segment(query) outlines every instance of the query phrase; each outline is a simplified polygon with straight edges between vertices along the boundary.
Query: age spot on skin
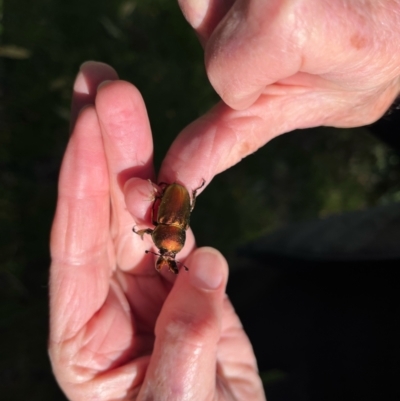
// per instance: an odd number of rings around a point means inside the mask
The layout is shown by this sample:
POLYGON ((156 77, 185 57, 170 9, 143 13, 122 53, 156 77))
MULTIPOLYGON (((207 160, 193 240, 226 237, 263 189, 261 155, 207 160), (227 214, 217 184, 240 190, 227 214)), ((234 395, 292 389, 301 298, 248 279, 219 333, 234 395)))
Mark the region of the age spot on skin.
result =
POLYGON ((360 50, 366 47, 367 45, 367 41, 366 37, 356 33, 351 36, 350 41, 351 46, 357 50, 360 50))

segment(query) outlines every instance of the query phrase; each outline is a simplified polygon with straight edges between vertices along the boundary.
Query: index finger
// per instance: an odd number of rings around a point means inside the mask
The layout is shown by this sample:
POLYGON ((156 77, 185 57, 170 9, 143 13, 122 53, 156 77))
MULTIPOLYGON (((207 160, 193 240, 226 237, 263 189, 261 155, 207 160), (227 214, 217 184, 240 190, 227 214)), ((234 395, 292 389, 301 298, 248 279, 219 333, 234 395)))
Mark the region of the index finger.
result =
POLYGON ((326 109, 331 113, 339 107, 336 96, 326 97, 320 97, 312 91, 304 93, 294 94, 289 93, 281 96, 269 95, 262 95, 252 106, 245 110, 234 110, 222 102, 213 107, 210 111, 185 128, 174 141, 161 165, 159 181, 171 182, 178 181, 184 184, 188 188, 197 188, 203 179, 209 184, 213 177, 239 162, 243 158, 254 152, 278 135, 300 128, 306 128, 325 124, 326 118, 326 109))
MULTIPOLYGON (((134 85, 124 81, 113 81, 104 84, 99 87, 95 102, 101 130, 109 174, 110 186, 110 194, 113 213, 113 218, 111 224, 111 231, 116 237, 118 260, 119 268, 125 271, 132 269, 132 240, 139 244, 141 259, 144 252, 145 244, 131 232, 134 225, 134 218, 127 209, 123 190, 127 181, 134 177, 148 179, 152 179, 154 174, 153 165, 153 144, 150 126, 145 105, 140 93, 134 85)), ((141 209, 149 204, 148 199, 144 199, 136 204, 136 208, 141 209)))
POLYGON ((88 107, 82 111, 78 118, 64 157, 60 175, 57 207, 51 234, 51 255, 52 261, 50 279, 51 340, 57 342, 71 337, 81 329, 105 301, 108 292, 110 272, 108 261, 107 247, 110 215, 109 210, 109 186, 106 161, 97 116, 93 107, 88 107))
POLYGON ((118 80, 118 75, 112 67, 104 63, 95 61, 86 61, 81 65, 73 87, 73 95, 71 104, 71 108, 70 131, 73 131, 80 110, 86 106, 94 104, 98 85, 105 80, 118 80))

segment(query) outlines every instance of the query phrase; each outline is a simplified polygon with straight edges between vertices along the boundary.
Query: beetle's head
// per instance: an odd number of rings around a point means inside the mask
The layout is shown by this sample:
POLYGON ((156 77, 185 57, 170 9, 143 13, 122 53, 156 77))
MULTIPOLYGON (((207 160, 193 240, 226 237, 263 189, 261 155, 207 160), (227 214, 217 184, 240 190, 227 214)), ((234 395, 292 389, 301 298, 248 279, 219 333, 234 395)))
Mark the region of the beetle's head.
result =
POLYGON ((159 271, 167 267, 169 271, 175 274, 179 274, 179 271, 176 260, 168 256, 160 255, 156 262, 156 270, 159 271))
POLYGON ((159 257, 156 262, 156 266, 155 267, 157 271, 161 271, 162 269, 166 268, 171 272, 175 274, 179 274, 178 263, 179 263, 183 266, 186 271, 190 270, 184 265, 180 262, 175 260, 175 253, 169 252, 166 251, 161 249, 159 254, 146 249, 145 253, 151 253, 159 257))

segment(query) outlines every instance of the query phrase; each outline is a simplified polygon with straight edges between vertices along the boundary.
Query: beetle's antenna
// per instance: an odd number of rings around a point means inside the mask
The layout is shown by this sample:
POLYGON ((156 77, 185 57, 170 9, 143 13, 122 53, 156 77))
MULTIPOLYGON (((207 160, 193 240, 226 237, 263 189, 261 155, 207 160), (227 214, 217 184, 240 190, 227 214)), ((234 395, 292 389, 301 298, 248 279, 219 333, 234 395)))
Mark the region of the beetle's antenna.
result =
POLYGON ((177 261, 176 262, 177 264, 181 264, 182 266, 183 268, 184 266, 185 271, 189 271, 189 268, 182 263, 183 262, 177 261))
POLYGON ((163 256, 161 254, 157 253, 154 252, 149 250, 145 250, 146 255, 147 254, 150 253, 157 256, 163 256))

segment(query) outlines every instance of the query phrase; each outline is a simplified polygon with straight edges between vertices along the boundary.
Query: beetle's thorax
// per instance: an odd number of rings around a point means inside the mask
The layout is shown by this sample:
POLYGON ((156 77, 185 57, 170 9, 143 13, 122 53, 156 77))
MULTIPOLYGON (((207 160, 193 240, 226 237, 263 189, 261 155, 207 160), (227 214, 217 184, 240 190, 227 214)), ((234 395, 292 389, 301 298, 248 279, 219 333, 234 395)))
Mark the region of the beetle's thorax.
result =
POLYGON ((186 238, 186 234, 185 230, 179 227, 172 225, 159 224, 155 228, 152 234, 153 241, 157 248, 176 254, 182 249, 185 243, 186 238))

